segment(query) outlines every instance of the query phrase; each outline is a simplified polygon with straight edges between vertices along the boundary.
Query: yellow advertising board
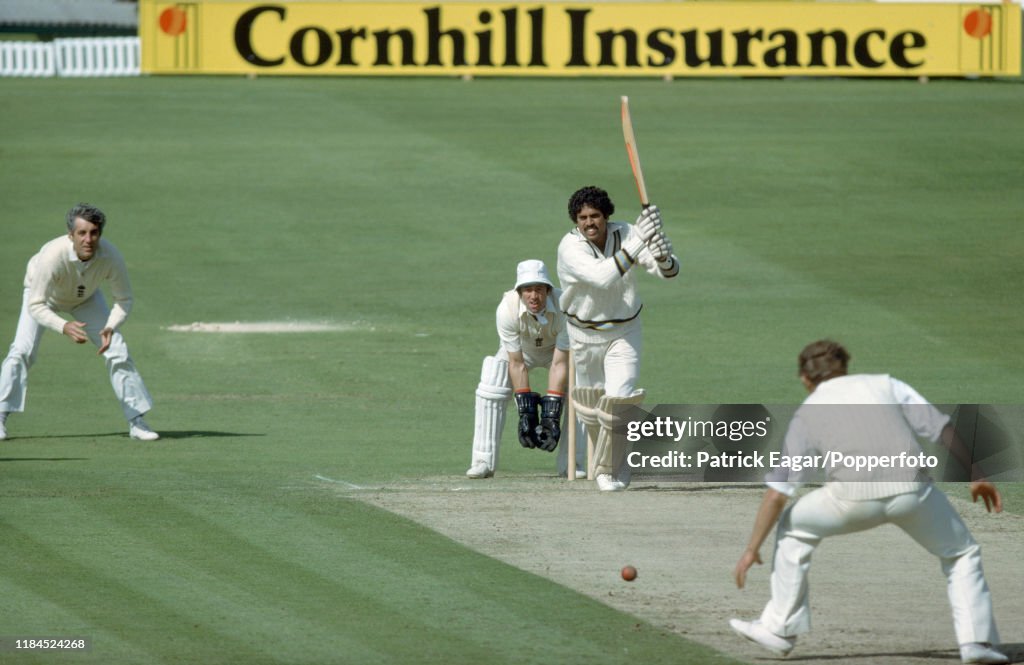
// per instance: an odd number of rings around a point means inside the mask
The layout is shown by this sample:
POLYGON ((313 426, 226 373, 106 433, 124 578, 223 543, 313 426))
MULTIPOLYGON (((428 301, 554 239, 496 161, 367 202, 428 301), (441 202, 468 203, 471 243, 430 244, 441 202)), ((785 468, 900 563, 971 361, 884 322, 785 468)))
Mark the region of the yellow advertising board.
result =
POLYGON ((578 2, 492 3, 464 2, 244 2, 233 0, 182 2, 141 0, 139 17, 143 72, 161 74, 355 75, 590 76, 1019 76, 1021 72, 1021 6, 1016 4, 813 2, 578 2))

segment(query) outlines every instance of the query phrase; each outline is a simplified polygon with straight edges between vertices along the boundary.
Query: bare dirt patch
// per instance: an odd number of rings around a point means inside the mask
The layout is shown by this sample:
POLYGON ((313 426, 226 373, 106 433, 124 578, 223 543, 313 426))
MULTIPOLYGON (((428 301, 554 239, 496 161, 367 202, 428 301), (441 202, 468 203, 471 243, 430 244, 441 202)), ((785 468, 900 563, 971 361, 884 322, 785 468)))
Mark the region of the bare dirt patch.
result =
MULTIPOLYGON (((541 476, 499 477, 479 482, 456 478, 434 478, 372 490, 335 484, 332 488, 416 521, 482 553, 551 580, 662 627, 743 660, 771 660, 775 657, 734 635, 726 623, 729 617, 756 618, 767 598, 771 542, 761 552, 767 563, 752 570, 745 591, 735 589, 731 571, 746 541, 762 491, 761 484, 712 485, 703 483, 636 483, 625 493, 601 494, 587 481, 572 482, 541 476), (640 571, 636 582, 623 582, 619 569, 629 563, 640 571)), ((927 664, 960 662, 940 563, 895 527, 888 527, 828 540, 815 552, 811 580, 814 631, 802 638, 787 660, 856 664, 927 664)), ((1020 563, 1024 540, 1024 517, 986 514, 983 507, 952 499, 984 550, 983 559, 1005 648, 1014 659, 1024 658, 1024 582, 1020 563)))

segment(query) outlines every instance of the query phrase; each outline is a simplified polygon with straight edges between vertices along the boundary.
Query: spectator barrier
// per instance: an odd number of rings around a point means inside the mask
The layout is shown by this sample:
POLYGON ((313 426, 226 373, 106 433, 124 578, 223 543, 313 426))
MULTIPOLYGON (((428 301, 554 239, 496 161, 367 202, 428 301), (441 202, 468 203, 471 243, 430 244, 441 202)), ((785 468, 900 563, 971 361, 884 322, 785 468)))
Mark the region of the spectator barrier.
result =
POLYGON ((98 38, 77 38, 57 39, 51 42, 0 41, 0 77, 111 77, 140 75, 140 41, 138 37, 102 37, 98 38))

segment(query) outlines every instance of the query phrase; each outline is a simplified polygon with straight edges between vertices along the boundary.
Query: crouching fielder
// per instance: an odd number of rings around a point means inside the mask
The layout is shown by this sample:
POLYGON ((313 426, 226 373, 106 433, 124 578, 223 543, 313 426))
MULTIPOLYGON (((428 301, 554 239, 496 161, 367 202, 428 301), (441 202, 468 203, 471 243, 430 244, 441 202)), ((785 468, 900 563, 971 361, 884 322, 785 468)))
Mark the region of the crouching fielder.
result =
MULTIPOLYGON (((569 342, 566 331, 565 317, 557 307, 560 291, 553 287, 543 261, 528 260, 518 263, 515 287, 504 294, 496 312, 496 322, 500 345, 497 353, 484 359, 480 381, 476 393, 475 426, 471 466, 465 474, 471 478, 491 478, 498 465, 500 443, 508 401, 514 394, 519 414, 518 437, 524 447, 552 451, 556 450, 561 434, 563 405, 567 382, 569 342), (549 368, 547 394, 542 397, 530 388, 529 371, 538 367, 549 368)), ((560 455, 559 466, 563 469, 567 466, 563 451, 560 455)))
POLYGON ((152 407, 152 401, 119 330, 131 310, 133 299, 124 259, 118 250, 102 236, 106 221, 104 213, 93 206, 79 204, 67 212, 66 221, 68 233, 47 243, 29 261, 24 282, 23 303, 14 341, 0 371, 0 440, 6 437, 7 414, 24 410, 29 370, 35 360, 43 332, 47 328, 62 334, 77 344, 92 342, 104 359, 113 389, 128 423, 130 438, 149 441, 160 438, 141 418, 152 407), (109 284, 114 303, 109 309, 99 286, 105 282, 109 284), (73 318, 67 321, 58 313, 67 313, 73 318))
MULTIPOLYGON (((797 636, 810 630, 808 577, 812 554, 824 538, 866 530, 887 523, 895 524, 940 561, 945 577, 961 658, 964 663, 1006 663, 1010 661, 993 646, 999 643, 990 594, 982 569, 980 547, 943 493, 919 469, 887 469, 858 475, 845 466, 826 467, 827 484, 807 494, 786 510, 787 500, 800 485, 800 474, 775 478, 771 472, 748 546, 735 566, 735 583, 742 589, 750 566, 761 561, 759 550, 772 528, 776 526, 776 542, 770 581, 771 597, 757 621, 730 620, 732 630, 776 654, 785 656, 795 645, 797 636)), ((944 443, 968 469, 972 463, 946 417, 908 385, 887 375, 847 375, 848 352, 839 344, 824 339, 806 346, 799 356, 799 376, 810 395, 796 412, 785 437, 783 455, 796 457, 836 451, 848 455, 878 454, 880 447, 892 454, 920 455, 921 449, 914 434, 944 443)), ((981 469, 972 468, 971 495, 983 498, 987 509, 1001 512, 1001 499, 996 487, 981 479, 981 469)))
POLYGON ((563 290, 559 305, 568 317, 568 329, 576 370, 576 386, 572 395, 579 419, 585 424, 590 438, 595 444, 593 465, 598 488, 603 491, 623 491, 629 483, 628 467, 625 462, 627 450, 614 447, 615 406, 641 404, 645 392, 636 388, 640 364, 642 333, 640 316, 642 305, 637 289, 637 264, 649 273, 665 279, 677 277, 679 262, 663 229, 657 206, 646 207, 634 225, 609 220, 615 208, 606 191, 589 185, 576 191, 569 200, 568 213, 575 226, 561 241, 558 250, 558 274, 563 290))

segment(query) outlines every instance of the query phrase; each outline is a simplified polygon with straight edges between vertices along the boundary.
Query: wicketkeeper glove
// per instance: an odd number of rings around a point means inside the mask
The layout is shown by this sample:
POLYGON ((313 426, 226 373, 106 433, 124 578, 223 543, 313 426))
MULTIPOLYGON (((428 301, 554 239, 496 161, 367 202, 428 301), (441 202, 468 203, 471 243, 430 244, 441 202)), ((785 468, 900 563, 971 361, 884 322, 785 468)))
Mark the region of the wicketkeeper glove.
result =
POLYGON ((560 428, 563 400, 562 396, 548 395, 541 398, 541 416, 540 423, 536 430, 540 449, 550 452, 555 450, 559 442, 561 432, 560 428))
POLYGON ((536 430, 539 424, 538 411, 540 396, 537 392, 520 392, 515 394, 520 419, 518 429, 519 442, 526 448, 535 448, 541 446, 536 430))
POLYGON ((662 222, 660 212, 657 206, 653 205, 649 205, 642 212, 636 221, 636 226, 644 242, 648 242, 662 229, 662 222))

